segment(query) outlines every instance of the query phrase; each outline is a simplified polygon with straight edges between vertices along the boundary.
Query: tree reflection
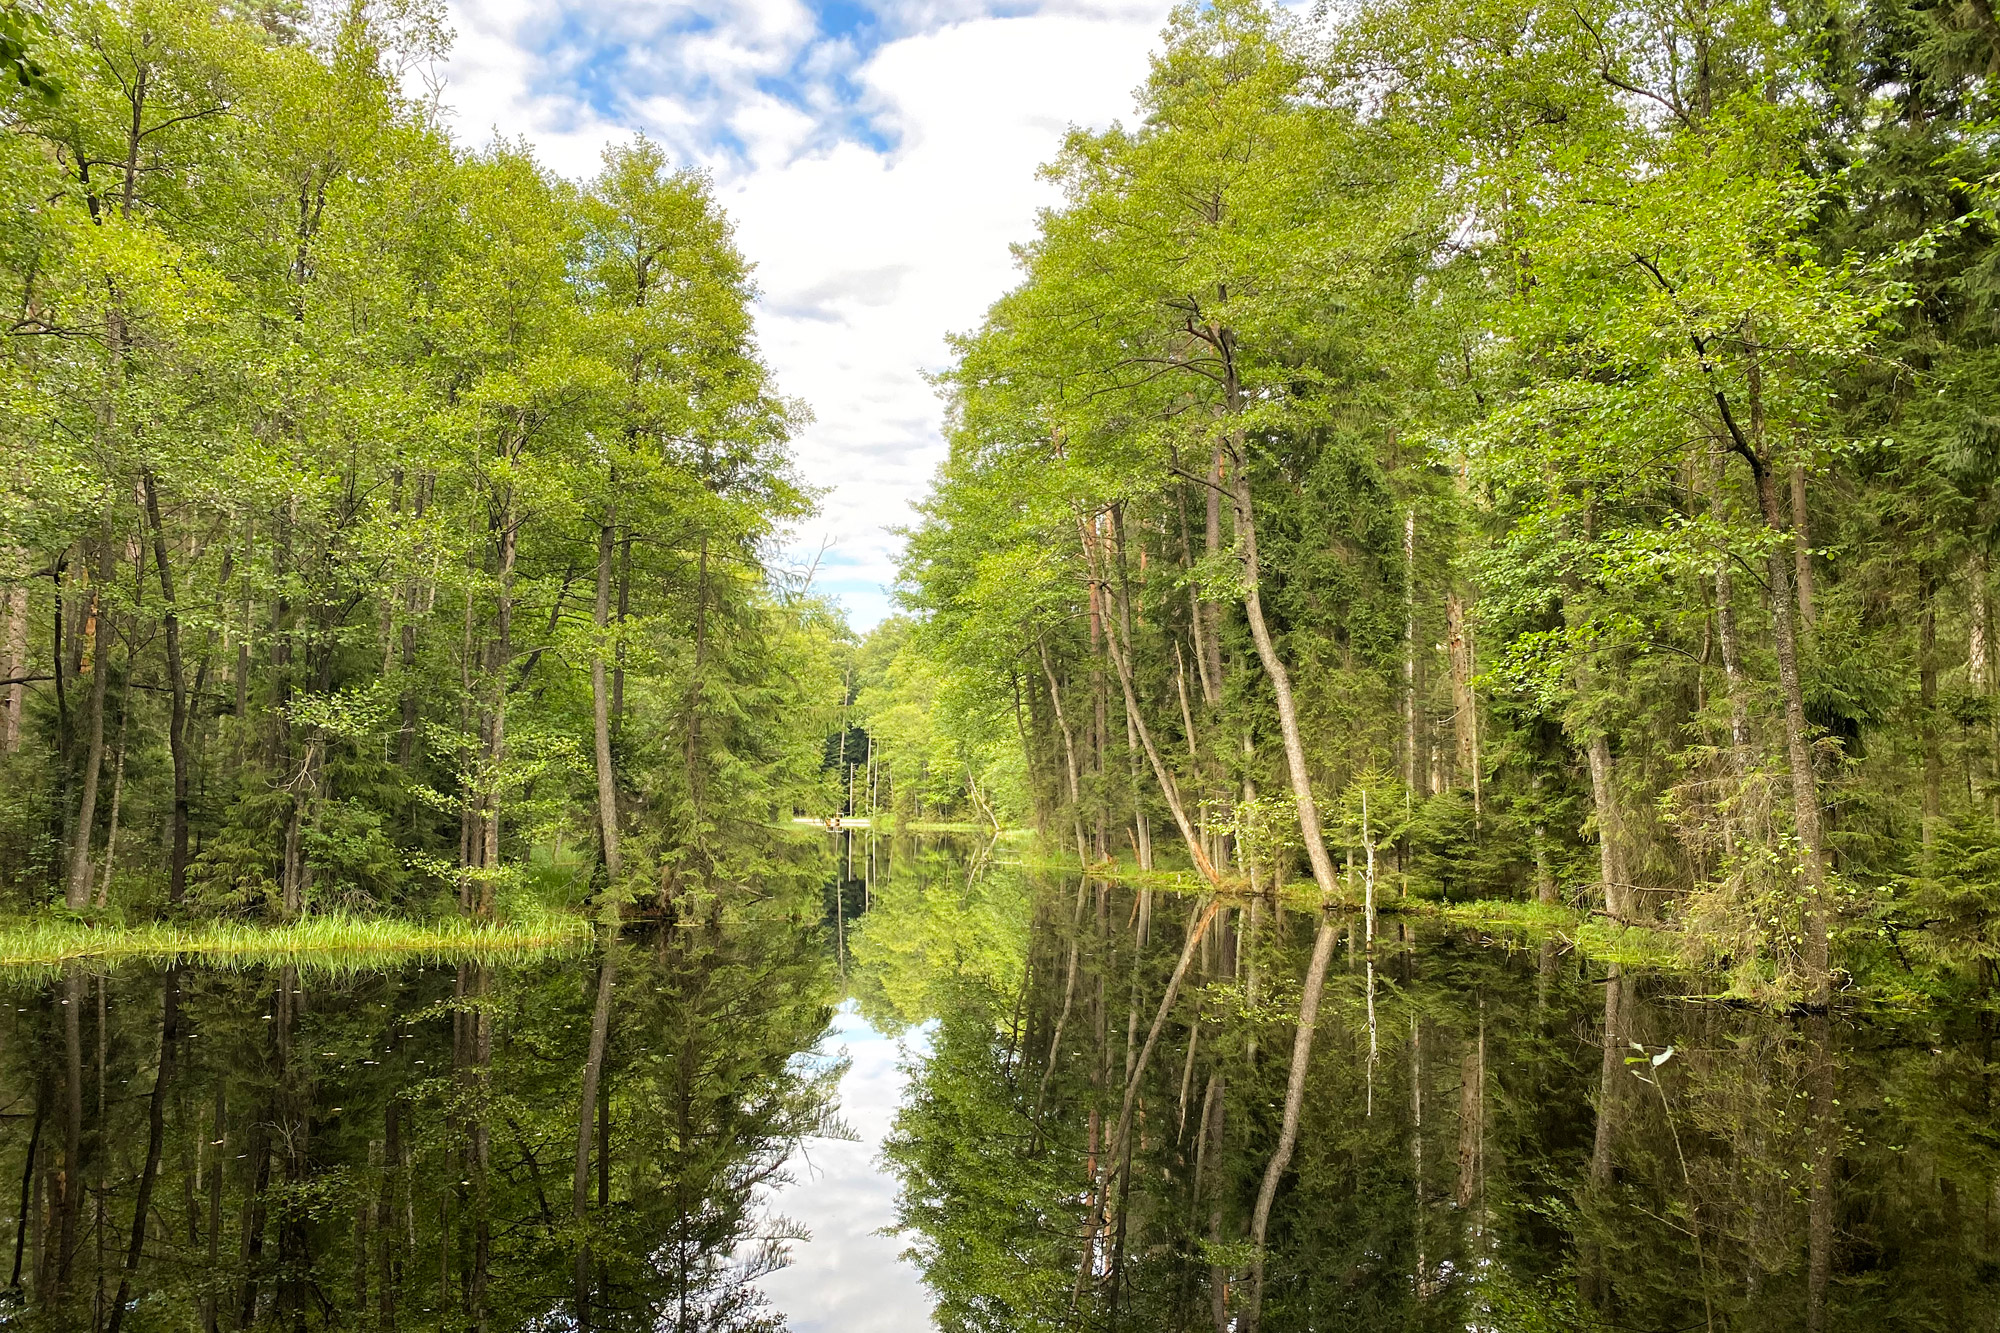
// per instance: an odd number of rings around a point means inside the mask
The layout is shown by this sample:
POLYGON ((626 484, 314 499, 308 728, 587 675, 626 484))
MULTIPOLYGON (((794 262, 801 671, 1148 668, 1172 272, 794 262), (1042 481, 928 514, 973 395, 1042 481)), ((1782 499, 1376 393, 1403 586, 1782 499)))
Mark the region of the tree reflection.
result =
POLYGON ((797 1231, 760 1204, 802 1136, 840 1132, 831 1103, 841 1066, 816 1050, 835 998, 833 963, 809 914, 776 906, 754 921, 727 920, 718 912, 615 942, 616 995, 592 1126, 587 1206, 580 1222, 569 1205, 582 1073, 600 972, 598 955, 338 973, 299 970, 122 969, 100 976, 81 968, 11 984, 0 1061, 0 1156, 15 1243, 3 1314, 9 1324, 46 1329, 630 1329, 759 1333, 784 1327, 756 1287, 797 1231))
POLYGON ((1112 884, 1042 881, 1002 868, 1012 886, 972 885, 935 873, 919 888, 878 885, 876 909, 908 935, 946 940, 986 903, 1015 896, 1030 927, 1017 969, 967 951, 929 949, 920 981, 910 952, 876 951, 884 990, 927 996, 936 1024, 887 1153, 902 1182, 901 1224, 949 1329, 1245 1329, 1262 1260, 1261 1328, 1780 1329, 1987 1326, 2000 1317, 2000 1187, 1992 1125, 1992 1018, 1788 1018, 1689 1001, 1684 979, 1583 963, 1560 947, 1521 951, 1438 927, 1389 922, 1370 953, 1357 920, 1323 928, 1352 933, 1325 982, 1289 1162, 1279 1153, 1307 960, 1322 929, 1316 916, 1230 902, 1195 950, 1193 970, 1138 1081, 1128 1168, 1107 1163, 1135 1041, 1162 996, 1199 904, 1112 884), (1263 1250, 1254 1245, 1258 1194, 1274 1160, 1280 1163, 1263 1250))

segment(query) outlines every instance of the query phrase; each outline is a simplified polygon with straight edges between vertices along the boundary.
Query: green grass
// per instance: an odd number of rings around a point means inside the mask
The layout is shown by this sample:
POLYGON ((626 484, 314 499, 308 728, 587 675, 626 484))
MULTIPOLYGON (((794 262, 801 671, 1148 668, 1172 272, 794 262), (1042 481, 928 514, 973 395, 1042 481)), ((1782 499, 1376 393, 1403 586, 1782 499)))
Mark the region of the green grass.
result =
POLYGON ((0 968, 47 968, 82 959, 113 961, 136 959, 164 962, 186 959, 236 966, 303 964, 324 970, 345 971, 410 960, 443 961, 469 957, 520 956, 580 943, 591 937, 592 923, 582 916, 548 915, 518 921, 479 923, 457 919, 428 922, 358 917, 338 913, 272 925, 224 921, 107 926, 60 919, 19 919, 0 923, 0 968))

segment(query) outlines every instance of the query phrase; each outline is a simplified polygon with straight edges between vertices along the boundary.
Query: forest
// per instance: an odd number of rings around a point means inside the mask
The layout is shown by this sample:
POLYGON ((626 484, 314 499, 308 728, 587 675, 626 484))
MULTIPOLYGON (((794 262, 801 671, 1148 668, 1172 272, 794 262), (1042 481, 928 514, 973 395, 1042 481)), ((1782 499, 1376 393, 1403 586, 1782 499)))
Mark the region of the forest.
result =
POLYGON ((473 151, 453 141, 423 76, 449 40, 439 5, 251 6, 148 2, 7 7, 8 75, 0 160, 0 277, 8 308, 0 501, 0 896, 14 914, 52 908, 82 920, 295 920, 317 914, 520 919, 598 899, 665 906, 770 868, 769 823, 823 802, 821 739, 838 719, 844 623, 780 557, 782 534, 814 505, 786 447, 806 410, 780 393, 753 337, 753 278, 709 181, 642 137, 608 150, 596 177, 572 183, 505 139, 473 151))
POLYGON ((1386 0, 1300 10, 1223 0, 1175 11, 1128 124, 1071 134, 1044 173, 1060 195, 1017 252, 1020 280, 962 337, 944 376, 950 452, 907 542, 900 616, 863 645, 860 680, 900 802, 1011 810, 1088 864, 1181 865, 1217 888, 1296 886, 1327 903, 1517 902, 1516 917, 1583 911, 1615 937, 1641 929, 1737 997, 1814 1006, 1855 985, 1935 1000, 1993 986, 2000 796, 1991 564, 2000 535, 1994 121, 2000 33, 1981 6, 1897 1, 1776 8, 1727 0, 1573 6, 1509 0, 1443 7, 1386 0))

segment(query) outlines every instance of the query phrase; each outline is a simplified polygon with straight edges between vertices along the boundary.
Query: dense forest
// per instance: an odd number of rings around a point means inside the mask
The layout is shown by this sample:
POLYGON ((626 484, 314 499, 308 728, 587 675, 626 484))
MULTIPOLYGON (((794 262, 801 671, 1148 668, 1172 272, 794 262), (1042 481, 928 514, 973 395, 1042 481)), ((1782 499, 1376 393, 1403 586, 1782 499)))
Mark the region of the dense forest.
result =
POLYGON ((708 183, 643 138, 609 150, 594 180, 566 182, 513 142, 470 152, 447 135, 427 75, 448 37, 438 5, 254 6, 112 1, 9 8, 0 164, 0 278, 8 311, 0 387, 0 891, 8 905, 129 919, 166 910, 281 920, 320 910, 489 916, 577 900, 605 885, 649 903, 754 874, 770 849, 759 829, 823 798, 820 741, 838 718, 843 624, 777 561, 781 532, 813 502, 786 451, 804 409, 779 395, 753 341, 751 273, 708 183))
POLYGON ((1741 994, 1820 1001, 1864 972, 1935 990, 1992 983, 2000 776, 1990 584, 1997 506, 1994 94, 2000 32, 1979 6, 1888 1, 1861 5, 1372 3, 1299 11, 1230 0, 1177 11, 1128 125, 1071 134, 1047 173, 1061 194, 1018 253, 1021 279, 959 343, 948 374, 950 452, 904 557, 906 618, 883 627, 861 658, 898 796, 1014 809, 1088 862, 1173 856, 1219 884, 1309 879, 1327 901, 1384 895, 1561 903, 1674 932, 1741 994))

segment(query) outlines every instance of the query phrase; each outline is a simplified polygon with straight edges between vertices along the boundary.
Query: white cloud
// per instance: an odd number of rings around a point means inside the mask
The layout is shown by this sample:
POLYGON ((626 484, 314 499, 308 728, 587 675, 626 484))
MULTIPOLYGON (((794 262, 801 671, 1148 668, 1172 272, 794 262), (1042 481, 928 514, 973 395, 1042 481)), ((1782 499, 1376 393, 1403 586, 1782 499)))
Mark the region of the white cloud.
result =
MULTIPOLYGON (((854 1142, 817 1140, 808 1145, 808 1162, 791 1163, 796 1181, 764 1202, 769 1210, 806 1225, 812 1239, 792 1246, 792 1264, 762 1279, 759 1285, 785 1315, 793 1333, 913 1333, 928 1326, 933 1303, 916 1270, 899 1259, 906 1242, 881 1232, 896 1221, 896 1182, 878 1168, 879 1151, 893 1124, 907 1080, 902 1065, 904 1045, 877 1032, 848 1001, 835 1015, 826 1046, 847 1052, 852 1064, 839 1085, 840 1116, 859 1137, 854 1142)), ((927 1047, 929 1031, 920 1027, 906 1039, 918 1054, 927 1047)))
POLYGON ((823 37, 797 0, 659 6, 621 1, 571 9, 537 0, 454 7, 458 38, 445 95, 465 139, 526 136, 554 168, 579 177, 594 172, 603 147, 643 129, 681 157, 711 169, 762 287, 759 334, 784 393, 806 400, 817 417, 795 443, 802 473, 831 492, 799 542, 810 550, 832 536, 821 579, 864 628, 885 613, 898 542, 886 529, 908 521, 942 454, 940 405, 923 375, 946 364, 945 334, 969 328, 1014 278, 1007 245, 1031 234, 1034 209, 1052 199, 1034 168, 1054 154, 1067 123, 1101 126, 1127 113, 1168 6, 1160 0, 1071 5, 1005 18, 953 1, 880 6, 873 32, 823 37))

